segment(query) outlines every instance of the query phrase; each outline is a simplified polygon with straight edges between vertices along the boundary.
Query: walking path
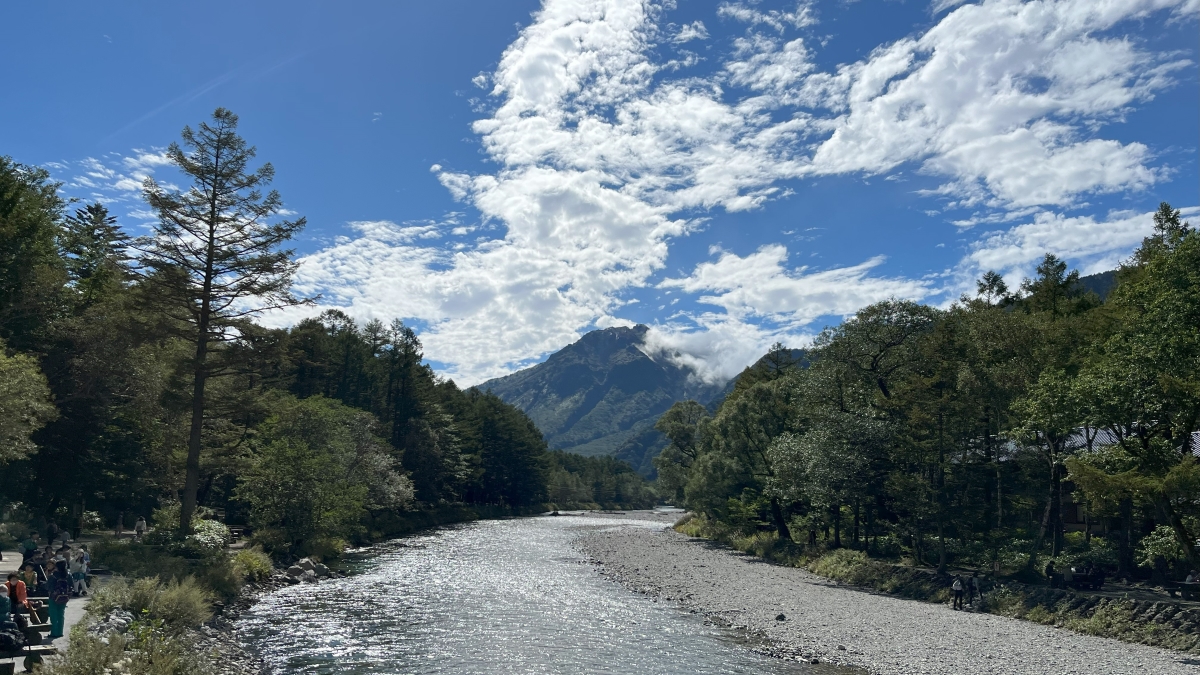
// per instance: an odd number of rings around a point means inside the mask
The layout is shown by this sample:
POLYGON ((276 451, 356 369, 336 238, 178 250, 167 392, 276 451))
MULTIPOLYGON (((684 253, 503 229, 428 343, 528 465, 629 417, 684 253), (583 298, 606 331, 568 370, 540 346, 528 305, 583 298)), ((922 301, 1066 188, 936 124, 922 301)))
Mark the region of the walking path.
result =
POLYGON ((1115 674, 1200 675, 1200 657, 1104 638, 1087 636, 1034 623, 986 614, 955 611, 948 607, 855 590, 795 568, 774 565, 674 531, 626 528, 592 533, 581 541, 582 550, 600 564, 602 573, 631 588, 706 615, 714 621, 767 638, 778 655, 860 667, 873 674, 888 675, 942 674, 1067 675, 1115 674))

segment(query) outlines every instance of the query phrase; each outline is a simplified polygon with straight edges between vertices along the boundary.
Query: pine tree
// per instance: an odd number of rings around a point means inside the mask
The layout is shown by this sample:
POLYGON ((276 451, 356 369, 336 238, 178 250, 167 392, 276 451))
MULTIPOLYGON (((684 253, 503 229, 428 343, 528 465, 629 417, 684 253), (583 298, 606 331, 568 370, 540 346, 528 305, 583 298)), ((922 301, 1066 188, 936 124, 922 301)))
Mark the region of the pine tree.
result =
POLYGON ((115 217, 109 215, 107 208, 98 202, 79 209, 66 219, 60 242, 68 273, 69 281, 78 294, 80 307, 86 309, 102 299, 112 284, 124 282, 129 276, 127 248, 129 244, 129 237, 117 226, 115 217))
POLYGON ((306 219, 278 220, 283 201, 274 189, 264 196, 261 190, 273 180, 274 169, 268 162, 252 172, 247 166, 257 153, 236 133, 238 118, 232 112, 218 107, 210 123, 201 123, 196 131, 186 126, 181 135, 187 151, 173 142, 166 156, 193 184, 185 191, 164 187, 147 177, 143 188, 145 198, 158 217, 153 234, 136 242, 144 275, 168 315, 182 327, 180 335, 194 344, 192 407, 180 529, 188 534, 196 505, 205 403, 205 384, 209 377, 223 374, 210 358, 214 347, 237 338, 240 324, 262 311, 306 303, 289 292, 296 266, 291 250, 280 248, 303 228, 306 219))

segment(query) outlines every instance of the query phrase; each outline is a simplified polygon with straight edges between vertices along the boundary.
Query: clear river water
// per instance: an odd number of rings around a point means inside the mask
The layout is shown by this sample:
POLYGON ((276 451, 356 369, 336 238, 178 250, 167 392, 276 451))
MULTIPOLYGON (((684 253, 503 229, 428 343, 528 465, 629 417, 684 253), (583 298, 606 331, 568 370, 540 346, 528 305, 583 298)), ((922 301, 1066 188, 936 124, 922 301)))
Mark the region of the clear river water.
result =
POLYGON ((660 521, 565 516, 475 522, 400 539, 352 553, 350 577, 288 587, 264 597, 239 621, 243 639, 264 657, 275 674, 366 674, 383 673, 460 674, 511 673, 546 674, 679 674, 756 673, 769 674, 829 672, 817 667, 764 657, 739 644, 728 631, 704 624, 703 617, 660 604, 600 577, 571 543, 590 529, 608 527, 665 527, 660 521))

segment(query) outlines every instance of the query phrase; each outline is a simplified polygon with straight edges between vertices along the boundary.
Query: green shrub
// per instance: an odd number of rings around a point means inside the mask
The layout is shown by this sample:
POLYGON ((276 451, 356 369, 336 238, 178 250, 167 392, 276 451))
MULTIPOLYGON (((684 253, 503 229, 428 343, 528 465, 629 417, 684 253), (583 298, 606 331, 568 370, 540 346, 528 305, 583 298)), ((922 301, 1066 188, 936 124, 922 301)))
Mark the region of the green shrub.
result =
POLYGON ((208 590, 202 587, 192 578, 188 577, 180 581, 173 581, 161 586, 158 594, 150 608, 149 616, 164 620, 168 626, 189 627, 199 626, 211 617, 212 598, 208 590))
POLYGON ((165 531, 176 530, 179 526, 181 515, 181 503, 177 501, 167 501, 159 508, 152 510, 151 523, 158 531, 165 531))
POLYGON ((1155 568, 1155 558, 1161 557, 1169 564, 1176 562, 1185 558, 1185 552, 1180 545, 1172 528, 1165 525, 1158 525, 1151 534, 1142 539, 1137 548, 1137 564, 1149 568, 1155 568))
POLYGON ((1127 605, 1109 604, 1097 609, 1090 616, 1073 618, 1066 622, 1066 627, 1079 632, 1104 637, 1117 637, 1130 633, 1134 626, 1132 611, 1127 605))
POLYGON ((732 543, 735 548, 744 552, 764 558, 771 558, 783 546, 780 541, 776 532, 763 532, 759 531, 743 536, 734 537, 732 543))
POLYGON ((864 569, 870 564, 865 553, 861 551, 846 549, 838 549, 822 556, 809 564, 809 570, 819 575, 849 583, 859 583, 864 575, 864 569))
POLYGON ((1025 595, 1006 587, 1001 587, 988 594, 985 599, 987 610, 990 613, 1013 618, 1021 618, 1026 612, 1026 600, 1025 595))
POLYGON ((335 537, 316 537, 306 541, 298 550, 304 556, 319 560, 330 560, 338 558, 348 546, 348 542, 343 539, 335 537))
POLYGON ((72 630, 68 649, 63 657, 49 660, 36 667, 35 672, 41 675, 207 675, 214 670, 191 646, 190 642, 181 636, 169 635, 153 628, 134 628, 127 637, 115 634, 101 638, 89 635, 81 625, 72 630))
POLYGON ((271 558, 259 547, 253 547, 239 551, 234 557, 233 563, 236 574, 249 581, 260 582, 270 577, 273 571, 273 564, 271 558))
POLYGON ((1036 605, 1024 613, 1023 619, 1037 623, 1049 625, 1055 623, 1055 615, 1045 607, 1040 605, 1036 605))
POLYGON ((156 578, 140 578, 132 581, 123 577, 117 577, 108 583, 96 589, 88 606, 88 612, 97 617, 106 615, 115 608, 121 608, 139 617, 163 621, 165 631, 174 633, 201 625, 211 617, 212 594, 192 577, 164 582, 156 578))
POLYGON ((194 578, 202 587, 227 600, 232 598, 238 594, 244 581, 243 575, 239 574, 233 561, 229 556, 222 555, 206 560, 204 564, 196 567, 194 573, 194 578))
POLYGON ((187 546, 202 555, 213 555, 222 551, 231 540, 231 534, 228 527, 218 521, 201 519, 193 522, 192 526, 193 532, 185 539, 187 546))

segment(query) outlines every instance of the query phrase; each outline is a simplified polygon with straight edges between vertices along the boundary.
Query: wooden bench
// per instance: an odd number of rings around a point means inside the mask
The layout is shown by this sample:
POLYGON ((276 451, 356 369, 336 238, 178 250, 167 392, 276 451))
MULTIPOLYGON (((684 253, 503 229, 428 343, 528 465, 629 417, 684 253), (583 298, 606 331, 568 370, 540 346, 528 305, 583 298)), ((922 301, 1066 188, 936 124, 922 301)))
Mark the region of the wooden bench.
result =
MULTIPOLYGON (((34 665, 42 662, 42 657, 58 654, 57 649, 51 645, 38 645, 34 646, 28 646, 17 652, 0 652, 0 659, 19 658, 25 657, 23 663, 25 672, 32 672, 34 665)), ((10 666, 7 672, 12 673, 12 664, 0 664, 0 668, 4 665, 10 666)), ((0 673, 5 672, 0 669, 0 673)))

